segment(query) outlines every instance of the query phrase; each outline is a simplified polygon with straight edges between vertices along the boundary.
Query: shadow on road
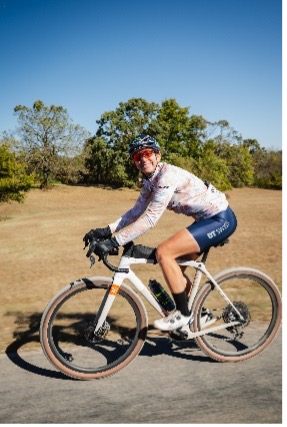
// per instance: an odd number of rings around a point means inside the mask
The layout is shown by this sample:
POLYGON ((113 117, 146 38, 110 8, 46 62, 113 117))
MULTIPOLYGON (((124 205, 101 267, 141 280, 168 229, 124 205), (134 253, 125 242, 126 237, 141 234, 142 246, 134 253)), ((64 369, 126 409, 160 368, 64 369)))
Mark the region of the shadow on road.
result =
MULTIPOLYGON (((25 314, 18 312, 16 313, 9 313, 9 315, 13 314, 16 318, 15 323, 17 326, 13 336, 15 339, 6 349, 6 354, 12 363, 25 370, 38 375, 64 380, 78 381, 77 380, 66 376, 60 372, 34 365, 24 359, 26 353, 20 354, 21 350, 23 350, 25 345, 38 344, 40 345, 39 330, 42 313, 25 314)), ((148 335, 144 345, 138 357, 153 357, 163 355, 184 359, 188 359, 192 361, 213 362, 207 356, 198 354, 199 350, 194 341, 173 341, 166 336, 155 336, 153 327, 150 324, 149 329, 152 335, 148 335)))
POLYGON ((27 362, 24 358, 20 356, 19 352, 25 345, 35 343, 40 343, 39 338, 39 330, 42 313, 34 313, 30 315, 25 315, 21 313, 12 313, 17 316, 15 321, 17 328, 13 335, 15 339, 6 349, 6 354, 9 359, 16 365, 25 370, 33 373, 38 375, 50 377, 59 379, 68 380, 74 380, 70 378, 59 372, 43 368, 36 366, 31 363, 27 362))

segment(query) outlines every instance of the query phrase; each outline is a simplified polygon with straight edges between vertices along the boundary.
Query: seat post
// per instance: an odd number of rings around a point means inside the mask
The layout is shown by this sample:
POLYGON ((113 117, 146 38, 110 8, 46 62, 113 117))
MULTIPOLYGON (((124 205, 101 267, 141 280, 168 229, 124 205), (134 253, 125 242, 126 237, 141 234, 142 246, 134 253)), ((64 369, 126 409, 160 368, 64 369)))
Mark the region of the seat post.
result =
POLYGON ((210 250, 210 248, 208 248, 205 252, 204 250, 202 257, 201 262, 205 264, 210 250))

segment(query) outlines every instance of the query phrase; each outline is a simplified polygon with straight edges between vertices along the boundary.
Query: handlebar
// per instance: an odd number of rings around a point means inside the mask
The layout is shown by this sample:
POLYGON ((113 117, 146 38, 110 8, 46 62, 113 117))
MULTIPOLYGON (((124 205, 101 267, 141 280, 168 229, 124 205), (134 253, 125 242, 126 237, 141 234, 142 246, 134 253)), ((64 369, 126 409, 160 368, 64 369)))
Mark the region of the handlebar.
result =
MULTIPOLYGON (((107 259, 108 254, 107 256, 106 254, 103 258, 100 258, 101 261, 103 261, 104 265, 109 269, 114 272, 118 272, 127 273, 129 272, 129 269, 127 268, 119 268, 116 266, 110 263, 107 259)), ((95 263, 95 259, 93 255, 90 255, 91 268, 95 263)))
POLYGON ((102 260, 105 266, 111 270, 112 271, 122 273, 127 273, 129 272, 129 268, 120 268, 110 263, 107 258, 108 254, 107 256, 106 254, 102 260))
POLYGON ((128 273, 130 269, 126 268, 120 268, 112 264, 108 261, 108 256, 111 255, 118 255, 119 250, 115 250, 113 253, 102 256, 97 252, 97 244, 101 242, 101 240, 96 240, 96 239, 89 243, 89 249, 86 256, 89 257, 90 261, 90 267, 92 267, 95 263, 96 262, 95 258, 93 254, 94 253, 99 257, 98 260, 103 262, 105 266, 109 269, 114 272, 119 272, 128 273))
MULTIPOLYGON (((155 252, 157 249, 141 245, 134 245, 133 241, 132 241, 123 246, 124 250, 123 252, 123 256, 138 258, 145 258, 151 260, 155 265, 157 262, 155 252)), ((95 263, 95 259, 92 253, 94 253, 99 256, 99 260, 103 262, 106 267, 113 272, 126 273, 130 272, 128 268, 120 268, 114 265, 108 261, 108 256, 118 255, 119 251, 118 250, 110 254, 107 254, 102 257, 96 252, 96 248, 97 240, 90 243, 88 254, 91 264, 91 268, 95 263)))

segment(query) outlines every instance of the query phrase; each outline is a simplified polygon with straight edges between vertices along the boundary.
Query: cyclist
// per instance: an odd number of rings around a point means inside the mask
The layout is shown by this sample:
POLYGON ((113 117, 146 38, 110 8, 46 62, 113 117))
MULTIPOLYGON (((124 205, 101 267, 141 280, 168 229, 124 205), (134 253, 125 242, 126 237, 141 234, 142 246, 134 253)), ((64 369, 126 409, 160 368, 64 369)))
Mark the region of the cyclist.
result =
POLYGON ((104 239, 98 246, 101 256, 111 253, 117 248, 135 239, 154 226, 166 209, 192 217, 194 221, 186 228, 182 229, 158 245, 156 252, 156 257, 173 297, 176 308, 171 314, 154 322, 155 327, 163 331, 173 331, 189 324, 193 321, 193 315, 188 311, 187 296, 190 286, 188 279, 184 273, 184 269, 177 264, 176 259, 180 257, 188 257, 195 260, 204 251, 210 247, 216 245, 227 238, 235 231, 237 224, 236 217, 229 205, 225 195, 208 182, 204 182, 193 174, 183 169, 161 161, 160 146, 154 137, 143 133, 132 139, 129 145, 129 153, 133 162, 144 178, 141 192, 134 206, 114 222, 103 228, 92 229, 83 237, 87 245, 94 239, 104 239))

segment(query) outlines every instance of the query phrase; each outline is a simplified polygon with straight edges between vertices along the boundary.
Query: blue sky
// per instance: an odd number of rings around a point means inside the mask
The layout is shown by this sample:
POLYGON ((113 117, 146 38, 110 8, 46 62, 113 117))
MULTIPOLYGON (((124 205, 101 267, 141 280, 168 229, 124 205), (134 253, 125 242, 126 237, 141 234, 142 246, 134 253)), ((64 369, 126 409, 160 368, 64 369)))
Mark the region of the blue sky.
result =
POLYGON ((282 25, 282 0, 91 0, 0 0, 0 133, 5 130, 15 130, 17 122, 13 112, 15 106, 20 104, 32 107, 34 101, 40 99, 47 105, 55 104, 65 107, 74 122, 81 125, 94 134, 97 128, 96 122, 105 111, 115 110, 119 103, 134 97, 142 97, 148 101, 161 103, 164 99, 175 98, 181 107, 189 107, 190 114, 201 115, 208 120, 213 121, 224 119, 245 138, 256 138, 263 147, 276 150, 282 148, 282 25))

